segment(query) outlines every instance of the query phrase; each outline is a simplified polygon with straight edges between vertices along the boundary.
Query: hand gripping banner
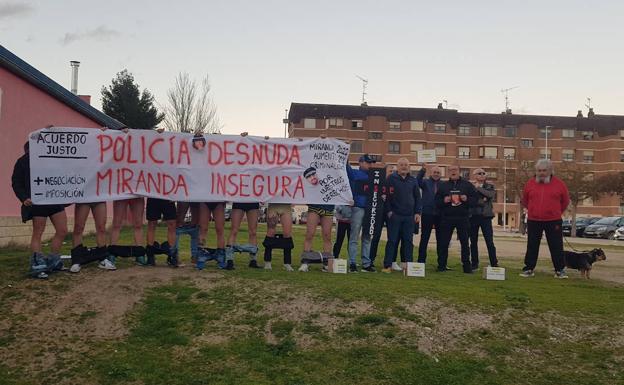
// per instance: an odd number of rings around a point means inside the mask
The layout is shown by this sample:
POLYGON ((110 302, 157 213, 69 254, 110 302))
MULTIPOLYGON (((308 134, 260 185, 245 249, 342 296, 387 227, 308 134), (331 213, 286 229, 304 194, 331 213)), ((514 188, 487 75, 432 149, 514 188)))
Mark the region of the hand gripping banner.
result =
POLYGON ((35 204, 57 204, 84 203, 124 199, 141 196, 180 201, 221 201, 343 205, 351 203, 352 197, 346 173, 349 150, 348 144, 336 139, 325 138, 291 139, 265 139, 261 137, 222 135, 207 135, 196 137, 187 133, 158 132, 153 130, 132 130, 128 131, 54 127, 33 132, 29 137, 32 199, 35 204))

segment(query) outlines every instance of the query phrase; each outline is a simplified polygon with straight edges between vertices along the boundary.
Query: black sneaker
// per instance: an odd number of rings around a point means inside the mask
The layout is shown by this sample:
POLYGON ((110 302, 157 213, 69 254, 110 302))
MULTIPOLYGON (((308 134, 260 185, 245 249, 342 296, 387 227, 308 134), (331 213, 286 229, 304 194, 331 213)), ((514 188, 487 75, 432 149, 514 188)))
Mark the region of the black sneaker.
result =
POLYGON ((350 264, 349 268, 349 272, 353 273, 357 273, 358 272, 356 264, 352 263, 354 264, 350 264))
POLYGON ((253 259, 255 260, 250 260, 249 265, 247 265, 251 268, 260 269, 262 268, 258 265, 257 260, 253 259))
POLYGON ((176 254, 174 254, 167 257, 167 264, 171 267, 176 268, 179 266, 178 262, 178 258, 176 254))
POLYGON ((448 267, 438 267, 437 270, 439 272, 452 271, 452 269, 448 267))
POLYGON ((225 270, 233 270, 235 269, 234 265, 234 261, 232 260, 227 260, 226 263, 225 270))
POLYGON ((364 272, 376 272, 376 270, 374 266, 373 265, 369 265, 371 266, 363 267, 361 271, 364 272))

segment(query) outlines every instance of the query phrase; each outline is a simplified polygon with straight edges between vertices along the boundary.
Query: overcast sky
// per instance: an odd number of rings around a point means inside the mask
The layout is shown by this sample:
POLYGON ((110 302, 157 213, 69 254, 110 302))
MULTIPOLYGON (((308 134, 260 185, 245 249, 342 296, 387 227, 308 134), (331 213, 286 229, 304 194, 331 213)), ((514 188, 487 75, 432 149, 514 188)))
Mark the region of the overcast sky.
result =
POLYGON ((355 74, 368 78, 368 105, 431 107, 446 99, 449 107, 469 112, 501 112, 504 108, 503 88, 519 86, 509 93, 513 112, 575 116, 578 109, 586 110, 587 96, 598 114, 624 114, 624 48, 624 1, 502 1, 324 1, 184 1, 139 0, 75 1, 38 1, 0 0, 0 43, 62 85, 70 88, 70 60, 80 60, 79 93, 93 95, 92 104, 100 109, 100 89, 125 67, 134 74, 139 85, 152 91, 160 104, 166 103, 166 94, 178 72, 185 71, 199 80, 208 73, 213 89, 213 96, 226 134, 247 131, 253 134, 283 135, 282 117, 291 102, 359 104, 361 100, 361 82, 355 74))

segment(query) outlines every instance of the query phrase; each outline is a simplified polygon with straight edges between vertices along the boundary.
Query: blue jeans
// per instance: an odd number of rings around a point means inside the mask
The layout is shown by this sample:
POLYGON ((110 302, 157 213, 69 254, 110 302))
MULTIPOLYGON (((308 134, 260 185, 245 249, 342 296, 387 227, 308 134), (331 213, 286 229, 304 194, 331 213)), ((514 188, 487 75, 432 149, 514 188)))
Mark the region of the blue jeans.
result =
POLYGON ((395 261, 399 239, 401 243, 401 261, 409 262, 413 262, 413 235, 415 224, 413 215, 401 215, 393 214, 387 219, 388 229, 388 241, 386 245, 384 261, 384 268, 390 267, 395 261))
MULTIPOLYGON (((351 264, 356 264, 356 257, 358 249, 358 239, 362 228, 362 224, 365 212, 365 208, 353 207, 352 209, 350 237, 348 246, 349 262, 351 264)), ((370 257, 370 251, 371 239, 369 235, 370 234, 362 233, 361 260, 363 267, 367 267, 371 264, 370 257)))

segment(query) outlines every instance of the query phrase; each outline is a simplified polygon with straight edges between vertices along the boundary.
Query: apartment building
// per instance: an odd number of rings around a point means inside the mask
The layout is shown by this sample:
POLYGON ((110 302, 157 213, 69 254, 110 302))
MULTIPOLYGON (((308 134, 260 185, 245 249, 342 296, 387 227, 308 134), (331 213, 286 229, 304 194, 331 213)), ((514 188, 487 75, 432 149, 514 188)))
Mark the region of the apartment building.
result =
MULTIPOLYGON (((591 108, 586 118, 579 110, 576 116, 550 116, 514 114, 509 111, 500 114, 468 113, 442 108, 412 108, 357 105, 339 105, 292 103, 288 114, 288 132, 290 137, 314 137, 323 134, 328 136, 350 141, 351 147, 350 162, 355 165, 359 156, 365 153, 373 155, 386 164, 395 164, 401 156, 410 159, 414 172, 421 168, 417 161, 417 151, 425 149, 434 149, 437 155, 437 163, 441 168, 444 175, 449 164, 459 163, 463 177, 468 177, 474 168, 485 168, 489 178, 497 187, 497 199, 494 206, 497 217, 495 223, 503 225, 503 211, 511 228, 517 227, 521 210, 516 193, 512 191, 508 178, 528 167, 538 158, 550 158, 557 166, 563 162, 583 163, 596 179, 607 172, 624 172, 624 116, 596 115, 591 108)), ((624 204, 619 197, 604 196, 594 202, 588 199, 579 206, 578 216, 604 216, 624 214, 624 204)))

